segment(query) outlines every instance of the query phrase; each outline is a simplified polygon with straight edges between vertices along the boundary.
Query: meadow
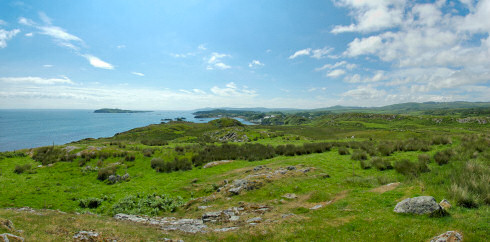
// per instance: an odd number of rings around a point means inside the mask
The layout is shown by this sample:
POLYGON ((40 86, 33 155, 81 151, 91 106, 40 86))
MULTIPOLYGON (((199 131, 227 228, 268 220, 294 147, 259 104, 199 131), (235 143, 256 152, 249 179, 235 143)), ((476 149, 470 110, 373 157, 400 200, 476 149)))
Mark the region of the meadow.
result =
POLYGON ((106 239, 122 241, 160 240, 167 238, 189 241, 219 240, 230 241, 351 241, 426 241, 451 229, 460 232, 466 241, 489 241, 490 201, 490 135, 487 117, 472 117, 461 122, 462 117, 449 116, 342 113, 315 116, 300 122, 290 117, 287 125, 244 125, 234 119, 222 118, 203 124, 175 121, 138 128, 117 134, 112 138, 87 139, 59 146, 48 146, 0 154, 0 219, 12 221, 19 233, 1 225, 0 233, 10 232, 31 240, 57 241, 70 240, 77 231, 97 231, 106 239), (223 220, 207 224, 210 230, 205 233, 191 233, 165 230, 158 226, 117 220, 113 216, 120 213, 154 217, 201 218, 205 213, 225 210, 233 207, 245 208, 237 221, 223 220), (392 212, 395 205, 404 199, 424 195, 433 196, 438 202, 446 198, 452 206, 442 215, 419 215, 399 214, 392 212), (229 189, 239 180, 248 182, 246 189, 232 194, 229 189), (212 229, 232 228, 230 231, 218 232, 212 229), (259 216, 258 222, 246 222, 259 216))

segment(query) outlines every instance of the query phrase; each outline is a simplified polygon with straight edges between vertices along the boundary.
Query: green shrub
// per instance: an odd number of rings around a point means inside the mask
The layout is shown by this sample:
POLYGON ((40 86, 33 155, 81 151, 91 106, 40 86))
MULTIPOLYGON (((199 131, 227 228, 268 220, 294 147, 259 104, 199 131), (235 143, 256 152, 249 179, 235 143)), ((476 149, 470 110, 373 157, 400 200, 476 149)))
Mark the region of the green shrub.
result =
POLYGON ((109 176, 117 174, 116 173, 117 167, 115 166, 108 166, 110 167, 101 168, 98 172, 98 174, 97 179, 102 181, 106 180, 109 176))
POLYGON ((436 137, 432 137, 431 142, 432 145, 444 145, 452 143, 450 138, 447 136, 434 136, 436 137))
POLYGON ((31 164, 25 164, 23 165, 16 165, 14 169, 14 173, 21 174, 25 172, 26 172, 30 171, 32 167, 31 168, 31 164))
POLYGON ((128 153, 125 157, 125 161, 134 161, 135 159, 135 154, 130 154, 128 153))
POLYGON ((377 169, 381 171, 391 169, 393 169, 393 167, 390 161, 387 160, 380 157, 373 157, 371 160, 371 164, 377 169))
POLYGON ((450 160, 454 153, 451 149, 447 149, 447 150, 437 152, 434 156, 434 159, 437 164, 440 165, 448 164, 450 160))
POLYGON ((168 141, 164 140, 152 139, 154 140, 148 140, 144 139, 146 140, 141 140, 141 143, 148 146, 163 146, 168 145, 168 141))
POLYGON ((354 160, 366 160, 368 159, 368 155, 367 155, 366 151, 360 150, 355 150, 351 156, 351 159, 354 160))
POLYGON ((165 162, 163 159, 159 158, 153 158, 151 161, 151 167, 157 171, 158 172, 165 172, 167 173, 175 171, 182 171, 191 170, 192 168, 192 162, 185 158, 180 159, 176 158, 172 161, 165 162))
POLYGON ((55 163, 61 160, 61 156, 62 157, 67 153, 61 149, 61 148, 53 146, 48 146, 46 147, 42 147, 35 149, 34 153, 32 158, 37 161, 42 163, 44 165, 55 163))
POLYGON ((378 148, 379 153, 384 156, 388 156, 392 154, 392 153, 396 151, 396 148, 394 144, 390 143, 383 143, 379 145, 378 148))
POLYGON ((113 205, 111 210, 112 214, 124 213, 127 214, 147 215, 154 216, 161 214, 163 212, 173 212, 179 207, 184 206, 184 200, 180 197, 171 197, 165 194, 159 195, 155 194, 143 195, 130 195, 120 200, 113 205))
POLYGON ((394 167, 396 171, 402 174, 409 176, 413 176, 415 177, 422 173, 430 171, 425 162, 420 162, 414 163, 407 159, 403 159, 395 162, 394 167))
POLYGON ((468 161, 453 170, 451 177, 452 184, 449 193, 451 197, 455 199, 458 205, 469 208, 473 208, 483 204, 490 205, 490 166, 473 161, 468 161))
POLYGON ((346 147, 339 147, 338 150, 338 154, 341 155, 349 155, 350 153, 348 148, 346 147))
POLYGON ((418 156, 418 160, 419 162, 427 164, 430 163, 430 156, 427 154, 419 154, 418 156))
POLYGON ((360 165, 362 169, 370 169, 372 165, 370 161, 364 160, 360 160, 360 165))
POLYGON ((150 157, 154 154, 154 150, 152 149, 144 149, 142 152, 145 157, 150 157))
POLYGON ((79 200, 79 207, 84 208, 89 208, 91 209, 99 207, 102 203, 103 200, 98 198, 87 198, 79 200))
POLYGON ((0 159, 9 158, 21 157, 25 157, 27 156, 26 154, 22 152, 11 151, 8 151, 4 152, 0 152, 0 159))

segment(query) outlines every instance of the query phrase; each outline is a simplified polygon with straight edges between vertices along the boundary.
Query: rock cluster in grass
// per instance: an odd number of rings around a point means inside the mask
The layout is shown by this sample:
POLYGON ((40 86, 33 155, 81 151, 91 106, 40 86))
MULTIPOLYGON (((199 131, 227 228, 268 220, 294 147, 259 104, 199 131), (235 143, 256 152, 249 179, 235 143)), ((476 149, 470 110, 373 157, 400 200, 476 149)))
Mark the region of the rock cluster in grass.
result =
POLYGON ((409 198, 405 199, 397 204, 394 209, 394 212, 399 213, 422 214, 430 214, 444 210, 436 201, 433 196, 418 196, 420 197, 409 198))
POLYGON ((260 165, 249 171, 253 173, 242 179, 237 179, 231 183, 225 182, 225 185, 217 189, 218 192, 224 191, 230 195, 239 195, 241 192, 246 191, 254 190, 260 188, 266 181, 269 182, 269 181, 281 179, 287 176, 293 176, 303 174, 311 171, 313 168, 308 167, 299 169, 295 166, 290 166, 273 170, 267 167, 260 165))
POLYGON ((247 204, 243 204, 238 207, 233 207, 224 210, 204 213, 199 219, 193 219, 185 218, 179 219, 172 217, 155 218, 139 215, 117 214, 114 217, 115 219, 128 221, 150 225, 159 226, 162 230, 173 231, 179 231, 187 233, 206 233, 211 231, 218 232, 224 232, 237 229, 244 225, 245 219, 242 219, 242 216, 252 215, 256 217, 246 220, 246 224, 253 225, 262 221, 262 217, 257 217, 257 215, 262 215, 267 212, 271 211, 271 207, 266 205, 247 204))
POLYGON ((448 231, 431 239, 431 242, 458 242, 463 241, 463 236, 459 233, 455 231, 448 231))
POLYGON ((213 167, 219 165, 229 163, 234 161, 232 160, 219 160, 221 161, 216 161, 207 163, 202 167, 204 168, 208 168, 213 167))
POLYGON ((92 231, 78 231, 73 237, 74 241, 98 241, 100 240, 99 235, 99 233, 92 231))
POLYGON ((1 228, 8 231, 9 233, 6 233, 0 234, 0 241, 24 241, 24 238, 21 237, 16 235, 12 234, 11 233, 21 233, 24 231, 20 230, 16 230, 13 223, 10 220, 6 219, 0 218, 0 228, 1 228))
POLYGON ((19 236, 8 233, 2 233, 4 234, 0 234, 0 241, 11 242, 9 241, 14 242, 21 241, 21 242, 25 241, 24 238, 19 236))

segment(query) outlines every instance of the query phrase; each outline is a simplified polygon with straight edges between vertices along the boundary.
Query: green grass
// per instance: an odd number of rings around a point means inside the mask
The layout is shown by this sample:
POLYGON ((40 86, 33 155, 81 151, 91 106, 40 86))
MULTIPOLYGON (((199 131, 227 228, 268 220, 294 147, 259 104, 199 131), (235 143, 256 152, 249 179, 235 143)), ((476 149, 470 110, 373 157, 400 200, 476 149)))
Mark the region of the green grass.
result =
MULTIPOLYGON (((343 121, 339 127, 323 124, 296 126, 244 126, 220 128, 231 124, 226 122, 219 125, 176 122, 139 128, 108 138, 70 143, 78 148, 69 154, 94 152, 89 158, 77 158, 70 162, 58 160, 51 165, 44 165, 28 156, 3 153, 0 159, 0 208, 28 206, 37 209, 57 209, 70 213, 64 214, 47 211, 45 216, 30 215, 25 212, 0 209, 0 217, 12 220, 17 228, 25 231, 22 235, 28 240, 68 240, 76 231, 92 229, 124 241, 182 238, 186 241, 204 240, 243 241, 352 241, 425 241, 448 230, 462 231, 466 241, 488 241, 488 223, 490 216, 488 202, 488 169, 490 165, 488 144, 488 125, 476 126, 468 124, 468 129, 457 129, 463 125, 457 124, 454 128, 418 125, 411 116, 396 122, 379 120, 371 121, 364 119, 343 121), (172 232, 166 234, 157 228, 116 221, 109 217, 113 212, 114 205, 125 199, 137 197, 160 201, 153 194, 166 194, 173 198, 181 197, 184 201, 210 195, 227 180, 241 179, 250 174, 250 169, 263 164, 272 170, 289 166, 314 168, 309 172, 264 182, 262 187, 227 199, 219 197, 205 205, 213 205, 211 212, 245 203, 267 204, 273 207, 270 218, 276 221, 225 233, 212 233, 195 235, 172 232), (189 160, 208 144, 220 144, 212 135, 237 132, 248 136, 253 143, 276 146, 290 144, 299 146, 310 143, 328 142, 338 145, 327 152, 289 156, 281 156, 252 162, 240 160, 208 168, 194 167, 189 171, 157 172, 151 166, 151 160, 172 161, 185 158, 189 160), (359 146, 376 151, 376 147, 386 141, 394 143, 416 138, 429 142, 433 136, 449 135, 453 143, 430 145, 428 151, 395 151, 382 159, 393 165, 402 161, 407 165, 418 164, 421 154, 428 169, 415 176, 391 169, 378 170, 373 161, 377 158, 369 153, 366 158, 373 168, 362 169, 359 159, 364 161, 365 152, 356 150, 354 154, 364 154, 361 156, 339 155, 338 150, 345 145, 359 146), (448 199, 453 205, 447 217, 435 218, 427 216, 402 215, 393 213, 395 204, 405 198, 422 195, 434 196, 437 201, 448 199), (130 174, 130 179, 112 184, 98 178, 100 168, 117 166, 116 175, 130 174), (460 198, 450 188, 457 183, 478 206, 470 208, 461 205, 460 198), (438 164, 431 159, 437 153, 449 149, 456 151, 447 164, 438 164), (402 182, 397 188, 383 193, 371 192, 372 189, 391 182, 402 182), (168 143, 162 146, 143 145, 141 140, 156 140, 168 143), (299 198, 281 201, 285 193, 295 193, 299 198), (32 168, 20 174, 14 172, 17 166, 28 167, 32 168), (480 133, 480 138, 462 138, 469 133, 480 133), (332 202, 319 210, 309 210, 316 204, 326 204, 332 202), (73 212, 89 212, 102 216, 77 215, 73 212), (283 219, 281 215, 290 213, 297 215, 283 219), (134 155, 134 161, 124 158, 134 155), (479 173, 470 172, 478 167, 479 173), (409 130, 399 130, 409 126, 409 130), (91 147, 101 147, 101 151, 91 147)), ((200 217, 203 211, 197 210, 197 204, 187 209, 172 205, 172 209, 148 210, 144 207, 126 209, 154 215, 191 218, 200 217)), ((352 154, 354 149, 344 148, 352 154)))

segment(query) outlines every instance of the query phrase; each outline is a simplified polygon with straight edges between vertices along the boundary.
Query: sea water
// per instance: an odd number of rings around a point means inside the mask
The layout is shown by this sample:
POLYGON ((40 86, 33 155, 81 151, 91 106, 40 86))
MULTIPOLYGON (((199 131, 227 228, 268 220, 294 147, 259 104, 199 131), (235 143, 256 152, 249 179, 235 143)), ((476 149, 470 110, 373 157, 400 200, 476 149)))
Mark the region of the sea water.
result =
MULTIPOLYGON (((196 119, 191 111, 159 111, 140 113, 94 113, 93 110, 0 110, 0 152, 51 145, 53 144, 58 145, 87 138, 91 138, 110 137, 117 133, 126 131, 131 129, 148 125, 161 123, 164 119, 172 119, 183 117, 186 121, 203 123, 212 120, 208 118, 204 119, 196 119)), ((239 120, 247 124, 251 124, 243 120, 239 120)))

